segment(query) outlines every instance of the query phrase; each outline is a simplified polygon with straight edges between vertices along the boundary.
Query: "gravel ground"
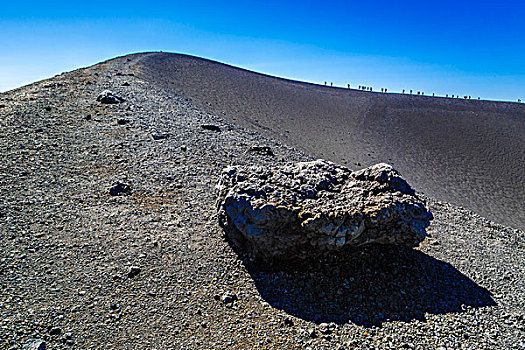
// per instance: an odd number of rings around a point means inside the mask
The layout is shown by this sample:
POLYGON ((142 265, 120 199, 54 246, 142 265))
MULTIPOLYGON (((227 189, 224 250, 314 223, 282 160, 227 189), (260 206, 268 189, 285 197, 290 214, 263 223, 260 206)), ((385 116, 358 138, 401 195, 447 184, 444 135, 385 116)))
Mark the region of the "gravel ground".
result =
POLYGON ((0 94, 0 348, 19 349, 39 338, 50 349, 354 349, 411 349, 525 349, 525 232, 498 225, 465 209, 427 198, 435 218, 420 249, 367 248, 344 260, 313 261, 307 266, 274 270, 242 261, 228 244, 216 220, 214 187, 221 169, 230 164, 272 164, 312 159, 310 156, 196 108, 183 97, 140 80, 140 54, 120 58, 0 94), (104 89, 111 89, 127 101, 105 106, 95 100, 104 89), (253 146, 269 146, 275 156, 248 151, 253 146))

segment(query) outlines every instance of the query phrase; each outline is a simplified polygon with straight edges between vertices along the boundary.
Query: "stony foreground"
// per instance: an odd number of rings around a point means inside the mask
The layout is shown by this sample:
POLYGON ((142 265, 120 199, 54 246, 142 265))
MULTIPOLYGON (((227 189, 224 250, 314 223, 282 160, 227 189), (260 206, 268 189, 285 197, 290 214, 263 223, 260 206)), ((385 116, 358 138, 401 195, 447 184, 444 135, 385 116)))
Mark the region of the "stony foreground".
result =
POLYGON ((525 233, 497 225, 466 210, 427 198, 434 219, 425 241, 418 250, 388 250, 367 249, 340 264, 316 260, 305 270, 274 271, 242 262, 227 243, 216 219, 214 186, 225 164, 272 165, 311 160, 308 156, 196 109, 190 102, 168 90, 157 90, 145 83, 136 67, 144 54, 122 58, 40 82, 0 96, 0 348, 20 349, 32 339, 41 339, 51 349, 301 349, 404 348, 427 349, 525 349, 525 233), (104 104, 96 101, 98 95, 108 88, 126 100, 122 103, 104 104), (272 152, 259 152, 269 146, 272 152))

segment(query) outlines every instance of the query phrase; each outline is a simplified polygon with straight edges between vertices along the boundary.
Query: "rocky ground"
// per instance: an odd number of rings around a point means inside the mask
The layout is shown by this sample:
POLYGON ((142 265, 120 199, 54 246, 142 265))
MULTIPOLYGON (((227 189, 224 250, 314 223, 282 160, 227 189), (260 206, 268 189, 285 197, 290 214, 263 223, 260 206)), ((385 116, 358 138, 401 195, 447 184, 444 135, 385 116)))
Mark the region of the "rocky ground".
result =
POLYGON ((139 55, 117 59, 0 94, 0 349, 36 348, 44 342, 48 349, 306 349, 400 348, 429 349, 525 349, 525 233, 496 224, 469 211, 427 198, 435 218, 420 249, 367 248, 342 261, 313 261, 307 267, 276 270, 243 262, 227 243, 216 219, 214 186, 223 167, 232 164, 259 164, 266 165, 312 159, 305 154, 198 109, 182 96, 155 87, 140 78, 139 55), (101 104, 96 97, 108 88, 126 100, 120 104, 101 104), (274 155, 257 151, 253 146, 269 146, 274 155))

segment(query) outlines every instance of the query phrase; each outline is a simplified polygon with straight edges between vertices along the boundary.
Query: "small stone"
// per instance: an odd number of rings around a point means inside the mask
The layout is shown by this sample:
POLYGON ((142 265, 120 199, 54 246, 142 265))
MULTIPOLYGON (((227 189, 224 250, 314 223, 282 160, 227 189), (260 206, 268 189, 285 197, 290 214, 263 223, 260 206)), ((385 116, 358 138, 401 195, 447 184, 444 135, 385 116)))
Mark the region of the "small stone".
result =
POLYGON ((78 305, 76 305, 71 308, 71 312, 76 312, 80 310, 82 308, 78 305))
POLYGON ((29 339, 26 344, 23 348, 25 350, 45 350, 46 348, 45 341, 41 339, 29 339))
POLYGON ((237 295, 230 292, 227 292, 223 294, 221 299, 224 304, 233 304, 236 300, 237 302, 238 298, 237 295))
POLYGON ((274 156, 274 154, 271 148, 267 146, 251 146, 248 150, 248 152, 256 153, 262 155, 274 156))
POLYGON ((110 190, 109 192, 111 196, 118 196, 122 194, 124 194, 126 195, 131 193, 131 187, 130 185, 119 182, 117 182, 110 190))
POLYGON ((117 104, 125 101, 123 98, 117 95, 111 91, 109 90, 105 90, 97 97, 97 101, 102 103, 105 104, 117 104))
POLYGON ((354 339, 349 341, 348 341, 346 345, 350 347, 357 347, 359 345, 359 341, 354 339))
POLYGON ((52 335, 59 335, 62 331, 62 329, 58 327, 53 327, 49 330, 49 334, 52 335))
POLYGON ((219 126, 211 124, 202 124, 201 127, 202 128, 206 130, 208 130, 217 132, 221 132, 221 130, 219 126))
POLYGON ((333 331, 330 328, 329 324, 325 323, 321 323, 319 326, 319 331, 323 334, 329 334, 333 331))
POLYGON ((129 269, 128 273, 128 277, 131 278, 135 277, 136 276, 141 272, 141 268, 137 266, 131 266, 129 269))
POLYGON ((285 318, 284 320, 284 324, 287 326, 293 326, 294 324, 293 320, 292 319, 288 317, 289 318, 285 318))
POLYGON ((67 339, 72 339, 72 333, 70 332, 68 332, 64 334, 64 338, 67 339))
POLYGON ((317 338, 317 333, 315 329, 314 328, 310 328, 309 330, 308 328, 308 336, 311 338, 317 338))
POLYGON ((156 133, 152 134, 153 139, 156 140, 166 139, 167 138, 167 134, 159 133, 156 133))

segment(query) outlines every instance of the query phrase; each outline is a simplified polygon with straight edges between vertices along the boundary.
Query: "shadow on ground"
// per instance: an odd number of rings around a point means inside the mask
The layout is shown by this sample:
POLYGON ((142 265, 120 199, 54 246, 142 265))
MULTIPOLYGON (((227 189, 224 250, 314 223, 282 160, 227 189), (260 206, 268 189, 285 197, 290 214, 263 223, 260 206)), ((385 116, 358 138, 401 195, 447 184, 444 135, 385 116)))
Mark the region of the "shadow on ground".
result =
POLYGON ((254 280, 260 295, 272 306, 296 317, 317 323, 330 322, 341 324, 350 322, 367 327, 378 326, 385 322, 396 320, 408 322, 415 319, 424 321, 426 313, 439 314, 464 311, 468 307, 479 307, 496 305, 488 290, 478 285, 449 264, 429 256, 417 250, 391 247, 370 247, 346 257, 344 264, 337 263, 336 260, 311 262, 299 268, 273 269, 248 263, 247 268, 254 280))

